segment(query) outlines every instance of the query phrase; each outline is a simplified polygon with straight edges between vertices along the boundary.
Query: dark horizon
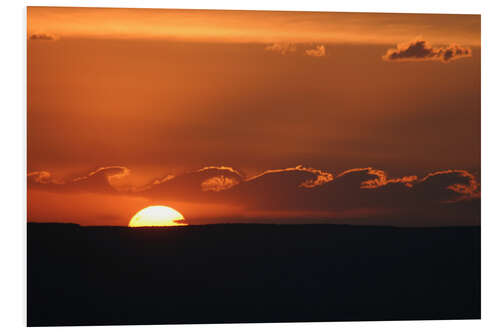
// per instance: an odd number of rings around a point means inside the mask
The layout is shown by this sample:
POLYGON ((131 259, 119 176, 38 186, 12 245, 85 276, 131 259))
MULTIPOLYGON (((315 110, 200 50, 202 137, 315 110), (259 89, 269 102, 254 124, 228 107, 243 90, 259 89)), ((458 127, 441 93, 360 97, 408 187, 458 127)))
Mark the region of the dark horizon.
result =
POLYGON ((184 221, 188 225, 176 226, 146 226, 132 227, 125 225, 112 225, 100 224, 84 225, 74 222, 63 222, 27 221, 28 225, 32 224, 41 225, 62 225, 60 226, 71 225, 83 228, 107 228, 105 227, 116 228, 136 229, 145 228, 157 229, 180 228, 198 227, 213 226, 239 225, 272 226, 332 226, 362 228, 362 227, 373 228, 392 228, 411 229, 456 228, 480 228, 482 225, 402 225, 380 224, 372 224, 368 223, 364 224, 354 224, 346 221, 340 222, 327 222, 319 223, 315 221, 313 223, 304 221, 312 221, 307 219, 299 220, 303 222, 287 223, 283 223, 283 220, 273 222, 272 220, 266 220, 259 222, 246 221, 230 222, 217 222, 201 224, 189 224, 189 220, 184 221))
POLYGON ((481 319, 480 227, 412 228, 341 226, 337 225, 251 225, 240 224, 150 228, 106 227, 81 227, 76 225, 28 223, 28 326, 242 323, 275 322, 395 320, 481 319))

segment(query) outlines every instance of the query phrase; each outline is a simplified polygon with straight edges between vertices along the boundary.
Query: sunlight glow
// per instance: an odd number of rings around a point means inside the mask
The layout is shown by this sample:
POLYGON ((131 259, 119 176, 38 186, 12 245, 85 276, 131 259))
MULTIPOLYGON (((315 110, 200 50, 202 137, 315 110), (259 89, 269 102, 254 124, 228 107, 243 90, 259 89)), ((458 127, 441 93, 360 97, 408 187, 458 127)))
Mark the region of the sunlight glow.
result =
POLYGON ((137 213, 133 216, 129 223, 129 227, 164 227, 179 226, 186 226, 187 224, 183 223, 179 223, 176 221, 183 221, 184 217, 179 212, 172 208, 165 206, 150 206, 143 209, 137 213))

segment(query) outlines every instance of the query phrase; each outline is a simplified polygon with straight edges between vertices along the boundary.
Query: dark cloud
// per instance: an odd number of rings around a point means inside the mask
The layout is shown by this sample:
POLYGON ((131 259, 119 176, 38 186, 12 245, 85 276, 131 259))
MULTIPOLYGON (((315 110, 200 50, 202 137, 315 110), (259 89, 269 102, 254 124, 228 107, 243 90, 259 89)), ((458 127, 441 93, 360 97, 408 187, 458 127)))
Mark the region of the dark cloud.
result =
POLYGON ((30 41, 31 40, 39 40, 50 41, 54 41, 58 39, 59 38, 55 35, 46 33, 34 33, 29 36, 30 41))
POLYGON ((416 174, 392 179, 385 171, 369 167, 346 170, 335 175, 329 172, 301 166, 290 168, 269 170, 252 177, 246 177, 240 172, 230 167, 208 167, 175 176, 170 175, 155 181, 141 188, 118 190, 113 185, 113 178, 126 176, 131 171, 123 167, 110 167, 102 168, 68 182, 54 181, 48 172, 35 172, 28 175, 28 185, 52 190, 102 192, 127 194, 147 198, 152 200, 179 201, 208 204, 225 204, 242 207, 245 212, 264 212, 268 214, 281 213, 316 216, 366 218, 385 218, 389 220, 400 221, 420 219, 418 223, 426 224, 433 219, 448 223, 479 223, 480 184, 475 175, 465 170, 444 170, 429 173, 419 178, 416 174))
POLYGON ((210 175, 203 171, 179 176, 165 183, 160 187, 140 194, 150 197, 172 200, 182 195, 182 199, 216 203, 225 203, 242 206, 250 211, 311 213, 328 216, 363 216, 397 218, 421 218, 423 223, 432 218, 447 219, 450 224, 463 220, 469 223, 479 222, 479 210, 470 207, 478 208, 480 195, 479 184, 475 176, 464 170, 447 170, 430 173, 420 178, 415 175, 411 175, 392 179, 382 170, 371 168, 351 169, 340 173, 335 177, 332 173, 299 166, 298 167, 267 171, 257 176, 246 178, 226 170, 212 170, 210 175), (215 177, 234 178, 230 186, 215 192, 204 192, 201 184, 215 177), (463 211, 458 217, 456 211, 463 211))
POLYGON ((151 184, 143 191, 135 191, 139 194, 158 199, 194 200, 192 198, 198 198, 203 201, 210 200, 210 196, 214 193, 226 190, 238 184, 244 180, 244 176, 238 171, 230 167, 220 166, 210 166, 191 172, 185 173, 180 175, 167 177, 164 181, 155 181, 151 184))
POLYGON ((422 195, 427 197, 430 195, 433 200, 445 203, 449 203, 478 198, 480 195, 480 185, 475 176, 469 172, 464 170, 444 170, 430 173, 416 183, 416 188, 422 195))
POLYGON ((471 57, 472 53, 471 49, 467 47, 463 47, 456 44, 450 44, 449 46, 437 48, 432 46, 426 41, 421 39, 418 39, 414 41, 397 45, 397 48, 389 49, 382 58, 387 61, 440 61, 444 63, 447 63, 453 60, 466 57, 471 57))

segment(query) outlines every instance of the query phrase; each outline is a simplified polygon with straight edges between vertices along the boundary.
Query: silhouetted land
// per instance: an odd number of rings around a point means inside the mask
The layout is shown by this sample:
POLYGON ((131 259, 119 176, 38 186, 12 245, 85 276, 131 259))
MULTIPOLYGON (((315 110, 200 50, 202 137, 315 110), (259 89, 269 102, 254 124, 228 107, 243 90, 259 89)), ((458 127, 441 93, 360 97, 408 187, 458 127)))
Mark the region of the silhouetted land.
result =
POLYGON ((359 227, 336 225, 279 225, 233 224, 168 228, 81 227, 73 224, 30 224, 28 230, 28 326, 196 323, 220 323, 440 319, 465 319, 480 318, 480 227, 432 228, 359 227))

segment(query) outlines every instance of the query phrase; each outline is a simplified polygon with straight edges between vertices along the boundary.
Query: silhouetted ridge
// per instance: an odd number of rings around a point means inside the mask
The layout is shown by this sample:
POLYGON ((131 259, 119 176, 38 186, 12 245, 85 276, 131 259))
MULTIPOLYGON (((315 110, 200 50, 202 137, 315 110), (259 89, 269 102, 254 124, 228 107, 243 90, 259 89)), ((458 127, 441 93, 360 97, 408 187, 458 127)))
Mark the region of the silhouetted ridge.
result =
POLYGON ((75 224, 28 223, 28 326, 140 324, 280 322, 368 320, 480 319, 480 227, 418 228, 370 227, 342 225, 224 224, 169 228, 83 227, 75 224))

